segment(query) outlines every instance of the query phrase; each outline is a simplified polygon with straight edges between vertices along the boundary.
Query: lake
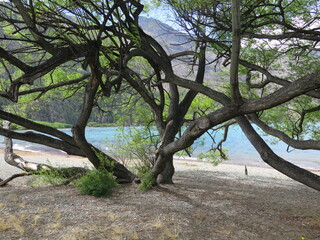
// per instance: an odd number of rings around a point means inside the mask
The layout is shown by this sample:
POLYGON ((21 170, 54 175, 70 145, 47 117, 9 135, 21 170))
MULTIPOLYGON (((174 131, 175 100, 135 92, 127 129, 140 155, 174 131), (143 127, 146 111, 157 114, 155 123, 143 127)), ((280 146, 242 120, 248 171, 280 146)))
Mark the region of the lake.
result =
MULTIPOLYGON (((233 126, 229 128, 228 140, 223 144, 223 148, 228 149, 228 155, 229 159, 227 163, 252 165, 261 166, 267 166, 261 159, 259 155, 244 135, 238 126, 233 126)), ((279 142, 271 146, 274 151, 283 158, 301 167, 311 169, 320 170, 320 152, 313 150, 294 150, 290 152, 287 152, 287 146, 284 142, 279 142)), ((110 127, 96 128, 87 128, 86 133, 87 140, 93 145, 106 152, 110 151, 110 146, 115 143, 115 136, 118 134, 117 127, 110 127)), ((37 144, 16 140, 14 140, 14 149, 27 151, 51 153, 61 153, 61 151, 37 144)), ((210 137, 205 135, 200 141, 204 141, 204 145, 196 147, 191 159, 189 160, 195 159, 198 154, 206 151, 211 148, 212 141, 210 137)), ((216 141, 217 143, 222 137, 222 132, 217 134, 216 141)), ((270 137, 263 137, 269 143, 273 139, 270 137)), ((66 133, 71 134, 71 129, 62 129, 66 133)), ((3 149, 3 138, 0 139, 2 143, 0 145, 3 149)))

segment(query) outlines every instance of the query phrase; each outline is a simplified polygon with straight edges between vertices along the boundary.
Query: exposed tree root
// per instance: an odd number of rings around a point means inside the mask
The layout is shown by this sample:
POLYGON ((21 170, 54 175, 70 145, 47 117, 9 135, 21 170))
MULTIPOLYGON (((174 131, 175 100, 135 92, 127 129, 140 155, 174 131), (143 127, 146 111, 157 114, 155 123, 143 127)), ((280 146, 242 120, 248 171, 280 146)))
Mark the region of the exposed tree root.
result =
MULTIPOLYGON (((80 167, 58 168, 53 167, 49 165, 26 161, 21 157, 13 152, 13 144, 11 138, 5 137, 4 140, 5 145, 5 149, 4 158, 7 163, 24 171, 23 173, 15 174, 5 180, 0 179, 0 187, 7 185, 7 183, 18 177, 34 175, 39 175, 50 174, 51 171, 54 175, 67 179, 61 184, 66 185, 77 179, 78 179, 87 173, 88 169, 80 167)), ((10 122, 8 121, 3 121, 3 128, 9 129, 10 122)))
POLYGON ((7 185, 7 183, 18 177, 27 176, 34 174, 32 173, 28 173, 27 172, 23 173, 15 174, 11 176, 5 180, 0 179, 1 180, 0 185, 0 187, 3 187, 7 185))
POLYGON ((26 172, 15 174, 4 180, 3 181, 0 177, 0 187, 3 187, 7 185, 7 183, 8 183, 16 178, 26 176, 37 175, 41 175, 50 174, 50 172, 54 173, 56 176, 61 177, 66 179, 60 184, 63 185, 67 185, 76 180, 80 178, 88 172, 88 169, 79 167, 61 168, 54 168, 52 167, 48 170, 43 170, 28 172, 26 172))

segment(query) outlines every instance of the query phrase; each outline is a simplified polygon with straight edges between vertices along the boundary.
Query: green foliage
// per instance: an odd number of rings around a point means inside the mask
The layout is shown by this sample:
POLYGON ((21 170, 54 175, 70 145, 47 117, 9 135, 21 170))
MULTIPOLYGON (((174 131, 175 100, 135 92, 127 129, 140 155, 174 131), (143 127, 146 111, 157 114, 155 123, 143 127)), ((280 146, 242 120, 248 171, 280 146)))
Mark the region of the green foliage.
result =
POLYGON ((319 72, 320 70, 320 63, 318 54, 314 53, 310 53, 307 48, 296 48, 294 49, 293 49, 289 52, 286 55, 289 61, 288 62, 288 69, 290 69, 290 75, 296 78, 297 77, 301 77, 305 75, 306 73, 306 69, 310 72, 319 72))
POLYGON ((160 0, 142 0, 141 2, 144 6, 144 12, 148 12, 159 7, 162 4, 160 0))
POLYGON ((189 119, 200 117, 213 111, 218 107, 218 105, 215 101, 204 95, 200 94, 198 94, 193 101, 191 105, 187 114, 186 113, 186 118, 189 119))
POLYGON ((138 28, 133 24, 130 24, 130 28, 129 29, 125 28, 124 29, 126 33, 130 38, 135 45, 140 47, 141 45, 141 40, 138 28))
MULTIPOLYGON (((319 105, 319 101, 314 100, 310 97, 306 96, 301 96, 289 102, 265 111, 261 114, 261 119, 270 126, 281 131, 282 131, 290 137, 302 140, 312 138, 316 140, 320 140, 319 124, 318 126, 320 114, 319 111, 312 112, 305 115, 302 122, 302 114, 305 110, 314 108, 319 105)), ((271 143, 275 143, 278 141, 274 141, 271 143)))
POLYGON ((111 196, 113 188, 117 187, 117 183, 113 175, 112 170, 114 166, 114 162, 109 160, 106 155, 100 152, 93 148, 93 150, 98 158, 100 162, 100 166, 98 169, 94 169, 87 172, 78 182, 76 186, 79 192, 84 195, 90 195, 98 197, 107 197, 111 196), (111 171, 109 171, 104 167, 106 166, 110 167, 111 171))
POLYGON ((144 192, 150 190, 154 185, 155 187, 156 179, 154 175, 153 175, 151 171, 147 171, 139 174, 138 175, 141 181, 141 184, 139 186, 139 190, 144 191, 144 192))
POLYGON ((277 46, 272 47, 268 44, 264 42, 260 42, 256 40, 248 40, 245 47, 242 51, 241 58, 250 62, 253 62, 265 68, 270 70, 279 69, 280 65, 277 61, 281 52, 277 46))
MULTIPOLYGON (((56 122, 52 123, 43 121, 34 121, 37 123, 47 126, 52 127, 58 129, 67 128, 71 128, 72 126, 71 124, 56 122)), ((25 130, 26 128, 17 124, 11 123, 10 125, 10 129, 13 130, 25 130)), ((0 120, 0 125, 2 125, 3 120, 0 120)))
POLYGON ((202 153, 201 152, 198 156, 198 158, 202 160, 206 160, 210 162, 215 166, 216 166, 222 162, 228 160, 228 158, 227 154, 226 154, 228 150, 226 149, 222 149, 223 153, 223 156, 220 155, 222 154, 218 151, 212 151, 212 150, 202 153))
POLYGON ((77 188, 80 193, 84 195, 90 195, 98 197, 107 197, 111 196, 112 192, 112 191, 116 186, 117 188, 117 183, 112 174, 112 173, 107 171, 103 169, 93 169, 95 170, 88 171, 87 174, 82 177, 76 185, 77 188))
POLYGON ((60 186, 58 185, 64 184, 62 183, 68 179, 57 170, 53 169, 52 170, 44 169, 40 169, 36 174, 37 176, 32 180, 31 185, 38 185, 47 184, 55 186, 60 186))
POLYGON ((130 162, 134 163, 134 169, 138 172, 145 171, 145 169, 151 169, 154 164, 155 159, 154 154, 156 149, 156 145, 160 142, 159 136, 155 128, 141 127, 135 127, 131 128, 127 127, 125 128, 119 128, 120 133, 116 138, 116 142, 113 146, 113 154, 117 159, 122 158, 130 159, 130 162))
POLYGON ((109 111, 112 111, 112 115, 116 126, 145 126, 149 125, 153 120, 153 115, 151 110, 149 106, 140 98, 136 95, 133 95, 131 90, 130 92, 124 92, 114 95, 110 99, 110 105, 106 105, 106 109, 109 111))
POLYGON ((10 124, 10 128, 9 126, 10 130, 25 130, 26 128, 16 124, 15 125, 14 123, 10 124))

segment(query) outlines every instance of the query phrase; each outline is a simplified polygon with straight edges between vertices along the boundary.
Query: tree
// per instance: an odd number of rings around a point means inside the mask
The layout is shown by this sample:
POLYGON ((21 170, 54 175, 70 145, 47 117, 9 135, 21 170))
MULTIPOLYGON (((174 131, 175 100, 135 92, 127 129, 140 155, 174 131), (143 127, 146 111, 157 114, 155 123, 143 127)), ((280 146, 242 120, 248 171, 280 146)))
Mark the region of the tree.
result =
MULTIPOLYGON (((174 172, 173 155, 177 152, 191 146, 193 142, 208 130, 218 126, 231 124, 235 119, 262 157, 265 162, 292 178, 301 182, 315 189, 320 190, 319 176, 291 164, 274 154, 252 127, 250 121, 261 125, 270 123, 264 129, 279 136, 287 136, 289 145, 295 141, 295 148, 309 143, 308 148, 319 149, 319 140, 300 140, 303 133, 305 121, 312 122, 311 114, 318 111, 320 81, 316 54, 319 35, 316 24, 318 7, 317 1, 303 1, 305 8, 300 8, 301 1, 277 1, 265 0, 252 4, 248 2, 230 1, 167 1, 175 10, 178 22, 184 27, 194 45, 192 50, 170 54, 152 37, 145 33, 139 25, 139 15, 143 8, 139 1, 68 1, 67 5, 56 1, 38 1, 36 5, 16 0, 2 5, 5 26, 14 26, 15 30, 12 34, 4 33, 3 41, 16 40, 16 43, 25 42, 24 46, 9 50, 0 47, 0 55, 5 67, 7 76, 6 85, 0 96, 17 102, 19 96, 36 92, 45 92, 63 86, 74 86, 79 91, 85 86, 83 108, 73 128, 73 137, 66 136, 53 129, 47 129, 42 126, 5 112, 0 112, 0 117, 59 138, 58 140, 41 135, 28 136, 2 130, 0 134, 18 138, 41 142, 74 154, 84 154, 96 167, 102 163, 95 151, 85 138, 84 130, 93 107, 98 97, 107 96, 128 86, 139 94, 152 111, 155 124, 161 136, 161 141, 155 155, 155 163, 151 171, 152 177, 162 183, 171 183, 174 172), (266 128, 277 126, 269 117, 279 108, 288 108, 288 112, 294 111, 297 106, 302 110, 295 117, 299 118, 300 113, 299 130, 291 139, 282 129, 266 128), (231 65, 229 81, 222 84, 204 81, 207 63, 206 56, 209 50, 215 53, 214 63, 221 62, 226 66, 231 65), (39 83, 41 78, 59 66, 70 67, 83 75, 73 80, 62 80, 39 87, 30 87, 26 88, 26 84, 39 83), (199 115, 193 115, 193 119, 186 119, 190 114, 192 104, 199 93, 215 102, 212 108, 199 115), (193 80, 179 74, 173 66, 173 60, 189 56, 196 72, 193 80), (307 59, 316 66, 306 75, 301 59, 307 59), (29 63, 27 53, 36 51, 35 63, 29 63), (148 66, 148 72, 136 65, 136 61, 144 61, 148 66), (239 73, 246 75, 248 86, 239 80, 239 73), (285 64, 288 72, 281 71, 279 64, 285 64), (307 105, 300 104, 307 96, 310 100, 307 105), (183 126, 187 128, 177 137, 183 126), (301 45, 307 50, 300 53, 301 45), (293 66, 291 60, 295 61, 293 66)), ((125 179, 131 180, 135 177, 123 168, 125 179)))
MULTIPOLYGON (((174 57, 190 53, 177 53, 172 56, 168 55, 157 42, 138 28, 140 48, 133 50, 135 54, 129 55, 130 59, 137 55, 146 59, 154 72, 150 78, 143 78, 131 69, 127 72, 135 75, 134 79, 126 76, 127 80, 149 105, 153 111, 155 122, 162 137, 162 142, 157 152, 155 164, 151 172, 162 182, 170 183, 174 170, 172 162, 172 155, 178 151, 190 146, 193 142, 209 129, 230 120, 235 118, 249 139, 253 144, 265 162, 292 178, 319 190, 319 176, 302 169, 289 163, 275 154, 263 141, 251 126, 249 120, 262 126, 262 119, 275 111, 277 106, 296 105, 301 106, 300 99, 304 94, 312 98, 311 104, 316 105, 302 110, 301 116, 319 110, 317 106, 319 95, 319 73, 314 69, 308 75, 281 76, 274 70, 281 61, 288 61, 292 55, 302 57, 302 53, 297 55, 297 49, 308 40, 318 41, 317 27, 310 27, 317 19, 313 13, 309 14, 310 10, 317 11, 317 1, 305 1, 307 8, 298 15, 299 3, 261 1, 255 5, 245 2, 240 9, 239 2, 233 1, 231 5, 227 2, 215 1, 167 1, 175 10, 181 25, 186 30, 200 51, 191 53, 198 56, 198 69, 196 77, 193 82, 176 74, 170 62, 174 57), (229 92, 224 92, 214 86, 207 87, 203 83, 203 77, 205 69, 205 54, 208 47, 217 54, 217 60, 223 61, 227 66, 230 62, 230 81, 226 85, 229 92), (198 93, 203 94, 221 104, 220 108, 191 122, 180 138, 174 139, 177 133, 185 121, 184 117, 189 108, 190 104, 198 93), (163 83, 168 83, 170 99, 169 108, 165 109, 164 87, 163 83), (239 81, 238 72, 246 72, 248 88, 239 81), (190 89, 182 101, 178 86, 190 89), (294 27, 299 18, 306 23, 300 28, 294 27), (258 64, 255 54, 260 51, 264 58, 258 60, 263 64, 258 64), (157 95, 149 91, 151 85, 158 88, 157 95), (276 34, 280 25, 284 33, 276 34), (263 33, 269 34, 254 34, 257 28, 263 33), (276 40, 270 44, 264 43, 263 38, 266 42, 276 40), (240 53, 247 56, 240 59, 240 53), (285 45, 279 40, 286 40, 285 45), (213 7, 207 11, 208 5, 213 7), (245 24, 240 24, 241 18, 245 24), (241 39, 244 44, 241 49, 241 39), (253 73, 257 74, 254 79, 253 73)), ((307 143, 309 149, 319 149, 319 140, 299 140, 303 133, 300 127, 300 133, 292 136, 296 148, 305 148, 307 143)), ((309 45, 310 51, 308 58, 317 61, 313 46, 316 42, 309 45)), ((297 71, 299 66, 295 65, 293 70, 297 71)), ((302 125, 303 117, 298 122, 302 125)), ((289 69, 290 65, 286 63, 289 69)))
POLYGON ((77 121, 73 127, 73 136, 71 137, 55 129, 41 125, 13 114, 0 110, 1 118, 39 132, 18 133, 2 128, 0 133, 6 137, 20 139, 38 143, 60 149, 70 154, 86 156, 96 168, 103 164, 117 176, 119 180, 129 182, 133 180, 135 175, 113 159, 92 146, 85 139, 84 130, 93 107, 96 102, 96 95, 99 88, 106 94, 110 91, 109 80, 107 76, 104 83, 101 63, 100 54, 101 49, 107 56, 104 61, 117 55, 112 49, 112 44, 118 45, 116 36, 112 33, 113 25, 120 13, 116 13, 121 7, 126 11, 134 14, 139 13, 141 7, 122 2, 110 3, 89 2, 84 1, 78 2, 70 1, 66 3, 59 1, 47 1, 27 2, 18 0, 9 2, 1 2, 1 26, 3 30, 1 35, 2 45, 0 49, 1 62, 4 70, 2 76, 1 97, 16 102, 22 96, 36 93, 40 97, 50 91, 66 87, 71 92, 83 91, 84 101, 77 121), (45 75, 52 74, 57 68, 67 68, 71 71, 77 72, 78 76, 73 79, 67 77, 60 79, 44 79, 45 75), (114 162, 110 166, 109 162, 114 162))
MULTIPOLYGON (((216 91, 213 87, 207 87, 194 81, 180 78, 169 72, 170 78, 165 78, 164 81, 176 84, 203 94, 222 104, 221 108, 203 117, 197 119, 190 124, 180 139, 169 144, 160 152, 164 155, 171 153, 188 146, 197 138, 207 130, 230 119, 235 118, 244 132, 260 154, 263 160, 273 167, 294 179, 319 190, 319 176, 294 166, 278 156, 268 147, 250 125, 250 121, 261 126, 264 131, 283 140, 291 147, 305 149, 319 149, 319 136, 313 131, 314 140, 305 140, 301 139, 306 130, 316 130, 316 128, 310 129, 310 124, 316 120, 319 102, 319 73, 317 67, 309 69, 309 73, 305 74, 305 60, 312 62, 318 62, 317 51, 317 43, 319 36, 317 25, 318 1, 304 1, 301 9, 301 2, 295 1, 260 1, 255 4, 245 1, 240 5, 239 1, 232 1, 232 5, 227 1, 165 1, 173 7, 177 16, 177 20, 194 41, 203 42, 217 54, 217 59, 231 65, 230 72, 229 90, 228 94, 216 91), (266 124, 262 119, 267 119, 275 125, 274 120, 270 120, 269 116, 281 106, 287 106, 286 114, 295 113, 296 124, 288 130, 292 132, 292 138, 280 129, 274 129, 266 124), (247 75, 247 82, 249 89, 245 89, 242 83, 238 79, 238 71, 247 75), (305 99, 304 94, 309 98, 309 104, 301 104, 301 100, 305 99), (257 59, 257 53, 261 54, 264 58, 257 59), (309 122, 304 122, 309 113, 309 122), (285 73, 280 67, 288 69, 285 73), (304 88, 312 84, 312 88, 304 88), (308 129, 301 126, 309 125, 308 129), (240 49, 240 39, 242 44, 240 49)), ((288 127, 285 123, 281 129, 288 127)))

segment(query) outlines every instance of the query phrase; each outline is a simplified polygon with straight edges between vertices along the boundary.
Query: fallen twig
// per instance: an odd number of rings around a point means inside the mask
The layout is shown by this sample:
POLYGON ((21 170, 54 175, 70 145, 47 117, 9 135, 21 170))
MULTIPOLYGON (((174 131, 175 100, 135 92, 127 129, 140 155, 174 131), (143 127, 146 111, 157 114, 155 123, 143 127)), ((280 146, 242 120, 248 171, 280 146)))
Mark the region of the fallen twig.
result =
POLYGON ((2 180, 0 183, 0 187, 4 187, 7 183, 18 177, 33 175, 35 174, 31 172, 27 172, 23 173, 15 174, 5 180, 2 180))

